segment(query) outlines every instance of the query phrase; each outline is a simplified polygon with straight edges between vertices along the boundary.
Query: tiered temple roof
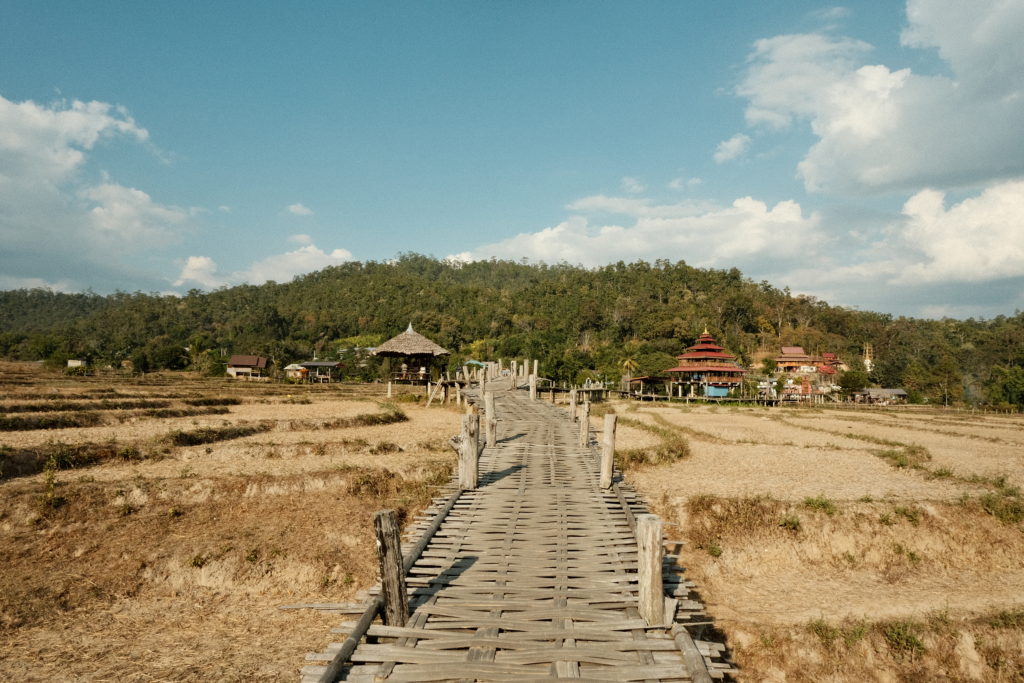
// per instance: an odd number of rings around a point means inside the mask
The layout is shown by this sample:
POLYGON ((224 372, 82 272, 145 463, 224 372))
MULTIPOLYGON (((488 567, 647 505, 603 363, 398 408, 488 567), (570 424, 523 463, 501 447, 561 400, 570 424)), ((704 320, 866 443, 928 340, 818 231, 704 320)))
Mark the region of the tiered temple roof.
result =
POLYGON ((706 329, 695 344, 687 348, 682 355, 677 356, 678 366, 665 371, 677 374, 680 382, 701 383, 717 386, 738 386, 741 382, 742 376, 746 371, 735 363, 736 357, 717 344, 715 339, 706 329))

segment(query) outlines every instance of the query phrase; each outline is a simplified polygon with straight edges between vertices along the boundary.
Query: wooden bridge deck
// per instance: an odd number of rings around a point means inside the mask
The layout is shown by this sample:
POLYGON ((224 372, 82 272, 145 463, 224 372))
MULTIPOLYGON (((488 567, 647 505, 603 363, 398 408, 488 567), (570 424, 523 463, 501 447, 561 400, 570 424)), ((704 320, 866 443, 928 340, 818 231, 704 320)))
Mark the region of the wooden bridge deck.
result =
MULTIPOLYGON (((578 446, 578 429, 565 410, 541 401, 529 401, 522 392, 502 391, 495 394, 498 423, 497 444, 482 451, 478 489, 462 492, 406 578, 412 611, 405 627, 373 625, 339 672, 343 681, 517 681, 571 678, 595 681, 693 681, 669 625, 648 626, 639 614, 637 599, 637 547, 629 501, 617 490, 600 490, 594 450, 578 446)), ((318 680, 315 670, 306 669, 308 679, 318 680)))

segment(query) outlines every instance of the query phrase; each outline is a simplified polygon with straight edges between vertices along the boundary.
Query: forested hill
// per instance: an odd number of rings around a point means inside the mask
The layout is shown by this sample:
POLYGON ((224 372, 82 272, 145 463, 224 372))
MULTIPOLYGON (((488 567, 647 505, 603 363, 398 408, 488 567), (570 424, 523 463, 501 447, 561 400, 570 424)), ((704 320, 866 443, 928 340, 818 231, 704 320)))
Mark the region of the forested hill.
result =
POLYGON ((404 255, 392 263, 354 262, 302 276, 289 283, 242 286, 205 293, 195 290, 182 297, 147 294, 62 294, 41 290, 0 291, 0 355, 11 358, 50 360, 57 364, 69 357, 83 357, 102 364, 131 360, 137 369, 207 367, 224 353, 261 354, 280 366, 312 357, 335 358, 340 349, 373 345, 404 330, 407 324, 454 352, 452 364, 469 357, 539 357, 546 375, 566 380, 592 376, 618 380, 626 358, 639 365, 634 375, 662 371, 706 327, 747 365, 784 345, 800 345, 812 353, 832 351, 856 368, 865 343, 872 343, 876 364, 870 380, 882 386, 900 386, 931 400, 1024 403, 1024 313, 987 321, 920 320, 846 309, 745 279, 740 272, 693 268, 681 262, 621 263, 594 269, 565 265, 533 265, 504 261, 452 264, 420 255, 404 255))

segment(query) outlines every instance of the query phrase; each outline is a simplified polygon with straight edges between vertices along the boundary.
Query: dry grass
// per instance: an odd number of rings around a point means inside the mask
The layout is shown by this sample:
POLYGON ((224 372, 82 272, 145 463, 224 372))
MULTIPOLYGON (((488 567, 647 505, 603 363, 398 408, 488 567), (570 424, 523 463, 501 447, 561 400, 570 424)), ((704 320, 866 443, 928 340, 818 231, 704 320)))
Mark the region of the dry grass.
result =
POLYGON ((344 602, 376 581, 372 534, 372 512, 383 507, 397 508, 404 519, 413 516, 450 475, 454 457, 444 444, 459 428, 459 412, 445 408, 404 407, 404 421, 379 403, 384 388, 329 387, 300 393, 294 388, 162 376, 111 388, 92 386, 98 379, 49 376, 21 367, 13 378, 6 365, 0 383, 5 400, 24 402, 27 395, 131 397, 140 401, 154 395, 185 397, 200 410, 231 405, 231 415, 155 419, 135 411, 127 421, 82 428, 5 433, 0 438, 5 454, 18 453, 46 469, 0 482, 0 680, 294 680, 307 651, 322 649, 331 638, 329 629, 344 617, 309 610, 283 611, 277 606, 293 602, 344 602), (230 435, 236 438, 178 446, 171 434, 230 435), (254 425, 263 431, 245 436, 236 430, 254 425))
MULTIPOLYGON (((941 414, 861 413, 840 410, 779 411, 641 406, 627 414, 650 425, 674 424, 687 429, 691 458, 630 471, 627 476, 687 541, 682 559, 741 667, 740 681, 969 680, 1008 681, 1024 678, 1024 537, 1024 504, 1020 490, 1024 465, 1023 418, 961 415, 952 421, 941 414)), ((620 433, 621 446, 631 449, 630 435, 620 433)))

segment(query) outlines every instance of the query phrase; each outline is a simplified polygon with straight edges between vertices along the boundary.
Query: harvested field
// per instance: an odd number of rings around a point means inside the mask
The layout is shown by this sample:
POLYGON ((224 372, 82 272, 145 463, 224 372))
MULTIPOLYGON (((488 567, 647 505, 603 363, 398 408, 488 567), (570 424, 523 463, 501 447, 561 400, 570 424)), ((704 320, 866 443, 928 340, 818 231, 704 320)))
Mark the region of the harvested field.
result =
POLYGON ((436 486, 447 481, 455 458, 446 441, 459 430, 460 413, 453 407, 422 407, 414 403, 386 404, 382 387, 298 387, 165 376, 141 381, 62 377, 27 364, 0 364, 0 404, 29 403, 23 396, 74 396, 75 403, 103 400, 147 400, 154 395, 169 396, 175 406, 198 405, 228 408, 228 415, 152 418, 135 412, 94 427, 0 433, 0 447, 64 454, 67 467, 45 467, 45 472, 0 478, 0 680, 294 680, 306 652, 324 647, 331 627, 344 618, 333 612, 278 609, 284 603, 346 602, 377 581, 371 521, 374 510, 390 506, 409 518, 426 503, 436 486), (169 434, 215 432, 236 437, 193 445, 175 445, 169 434), (227 432, 248 424, 267 428, 248 435, 227 432), (96 444, 76 461, 78 450, 60 445, 96 444), (398 410, 408 419, 375 421, 398 410))
MULTIPOLYGON (((808 410, 619 404, 616 411, 635 420, 672 429, 689 442, 690 456, 668 464, 634 467, 626 476, 667 520, 678 525, 677 538, 685 539, 683 561, 734 654, 742 681, 817 681, 1024 680, 1024 499, 1024 416, 826 409, 808 410)), ((619 447, 631 449, 630 432, 619 432, 619 447)))

